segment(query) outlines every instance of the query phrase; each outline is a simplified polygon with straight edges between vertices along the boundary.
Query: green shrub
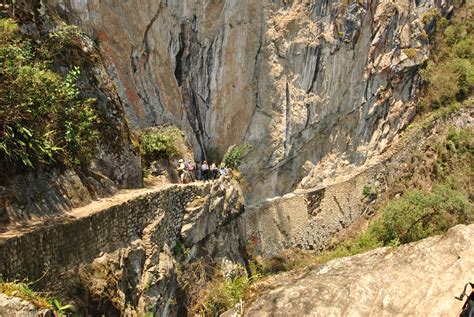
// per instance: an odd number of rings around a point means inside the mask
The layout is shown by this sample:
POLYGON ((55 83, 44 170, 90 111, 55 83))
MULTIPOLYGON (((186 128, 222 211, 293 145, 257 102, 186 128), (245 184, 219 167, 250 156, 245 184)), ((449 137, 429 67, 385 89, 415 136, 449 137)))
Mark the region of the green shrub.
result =
POLYGON ((78 26, 73 25, 69 25, 65 23, 60 23, 54 31, 48 35, 52 40, 53 45, 56 45, 60 47, 65 47, 73 45, 78 45, 83 39, 85 37, 84 34, 78 26))
POLYGON ((248 144, 242 144, 244 145, 230 147, 225 155, 223 160, 227 167, 229 167, 235 169, 242 163, 244 158, 248 153, 251 149, 251 146, 248 144))
POLYGON ((448 131, 447 141, 452 143, 454 146, 454 150, 459 153, 463 154, 467 152, 472 152, 471 146, 473 138, 473 134, 471 130, 467 129, 462 129, 454 127, 450 127, 448 131))
POLYGON ((474 222, 474 213, 469 202, 461 192, 445 185, 436 187, 433 192, 417 191, 410 191, 400 198, 389 201, 380 212, 379 218, 372 223, 367 230, 360 233, 354 238, 337 245, 332 249, 319 254, 314 258, 312 262, 324 263, 333 259, 361 253, 383 246, 403 244, 418 240, 447 231, 450 227, 460 224, 468 224, 474 222))
POLYGON ((202 304, 201 310, 198 312, 200 316, 216 316, 232 308, 243 299, 246 291, 251 284, 257 278, 250 278, 246 276, 238 276, 231 280, 222 278, 216 280, 210 285, 209 290, 202 304))
POLYGON ((446 231, 452 226, 463 223, 466 224, 473 222, 474 216, 473 211, 468 200, 458 191, 446 185, 435 187, 434 192, 426 192, 417 190, 406 192, 401 198, 390 201, 381 211, 380 217, 373 223, 369 229, 372 234, 385 245, 393 245, 402 244, 422 239, 432 235, 440 234, 446 231))
POLYGON ((383 242, 379 240, 377 235, 373 231, 369 230, 359 234, 356 238, 345 242, 339 245, 332 250, 327 251, 318 256, 317 262, 324 263, 336 258, 344 257, 366 252, 373 249, 383 246, 383 242))
POLYGON ((363 188, 362 195, 363 193, 364 197, 368 197, 372 192, 372 187, 369 185, 365 185, 363 188))
POLYGON ((75 165, 87 162, 92 157, 98 137, 96 126, 98 119, 93 105, 96 100, 81 98, 76 82, 80 74, 80 68, 73 67, 65 77, 56 72, 51 68, 50 63, 37 53, 45 48, 39 43, 34 43, 19 33, 18 27, 12 19, 0 19, 0 80, 1 84, 0 89, 0 163, 6 171, 11 166, 22 168, 34 168, 41 164, 63 163, 75 165))
POLYGON ((157 160, 162 158, 171 159, 179 155, 179 152, 176 143, 179 139, 183 139, 183 134, 177 127, 164 127, 160 128, 154 128, 146 130, 140 135, 140 146, 142 155, 147 165, 154 160, 157 160))
POLYGON ((176 244, 173 249, 173 254, 175 258, 180 259, 184 258, 188 256, 191 250, 182 243, 183 242, 177 241, 176 244))
POLYGON ((474 88, 474 35, 473 30, 474 24, 473 20, 474 4, 467 4, 462 8, 460 8, 457 16, 449 22, 445 19, 439 19, 437 25, 438 30, 434 42, 434 49, 425 69, 420 72, 427 85, 426 94, 422 103, 434 109, 446 106, 456 101, 462 101, 470 96, 474 88))

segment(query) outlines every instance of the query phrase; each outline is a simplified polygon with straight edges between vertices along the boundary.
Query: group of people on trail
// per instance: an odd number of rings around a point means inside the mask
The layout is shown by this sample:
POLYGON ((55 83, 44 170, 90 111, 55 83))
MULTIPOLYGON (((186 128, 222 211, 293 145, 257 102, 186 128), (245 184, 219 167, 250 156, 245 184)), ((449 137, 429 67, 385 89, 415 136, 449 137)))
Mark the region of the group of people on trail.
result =
POLYGON ((223 175, 225 175, 228 173, 228 169, 222 164, 218 167, 215 161, 214 161, 209 165, 207 161, 205 160, 201 162, 200 161, 194 162, 191 160, 186 160, 180 159, 178 162, 177 172, 178 170, 179 179, 181 183, 187 183, 197 181, 204 181, 204 182, 216 179, 223 175))

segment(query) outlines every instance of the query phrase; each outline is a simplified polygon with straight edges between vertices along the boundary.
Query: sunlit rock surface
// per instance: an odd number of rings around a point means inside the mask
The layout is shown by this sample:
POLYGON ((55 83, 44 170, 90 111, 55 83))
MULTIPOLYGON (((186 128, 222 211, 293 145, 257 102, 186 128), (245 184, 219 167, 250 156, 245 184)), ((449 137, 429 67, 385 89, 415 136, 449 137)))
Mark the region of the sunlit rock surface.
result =
POLYGON ((206 148, 223 154, 230 145, 247 142, 255 146, 243 171, 253 190, 244 190, 249 201, 286 193, 298 187, 310 188, 339 176, 376 158, 409 122, 415 112, 414 101, 420 84, 417 68, 429 57, 428 35, 433 31, 435 13, 446 14, 450 9, 450 1, 391 1, 385 0, 356 2, 303 0, 286 1, 252 0, 245 1, 137 0, 126 1, 70 0, 47 0, 48 4, 54 6, 72 21, 81 25, 99 43, 112 63, 109 71, 114 75, 130 121, 134 127, 145 127, 165 122, 172 122, 182 127, 196 147, 199 156, 206 148))
POLYGON ((246 312, 246 316, 428 316, 456 316, 463 303, 453 298, 460 294, 466 282, 472 281, 474 274, 474 225, 467 226, 461 225, 449 230, 446 235, 433 237, 397 248, 382 248, 363 254, 332 261, 325 265, 308 268, 301 272, 274 277, 268 284, 270 290, 252 303, 246 312))

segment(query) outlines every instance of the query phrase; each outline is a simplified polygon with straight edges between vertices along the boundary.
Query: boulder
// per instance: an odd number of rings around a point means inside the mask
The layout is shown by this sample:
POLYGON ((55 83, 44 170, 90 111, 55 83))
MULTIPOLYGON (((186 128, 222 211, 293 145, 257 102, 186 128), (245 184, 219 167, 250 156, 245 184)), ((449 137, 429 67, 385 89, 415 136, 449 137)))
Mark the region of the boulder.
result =
POLYGON ((396 248, 380 248, 367 253, 334 260, 324 265, 310 267, 302 271, 278 276, 267 282, 270 290, 256 299, 246 310, 245 316, 421 316, 457 316, 463 303, 455 299, 461 292, 466 282, 473 282, 474 272, 474 225, 459 225, 449 230, 445 235, 433 237, 396 248))

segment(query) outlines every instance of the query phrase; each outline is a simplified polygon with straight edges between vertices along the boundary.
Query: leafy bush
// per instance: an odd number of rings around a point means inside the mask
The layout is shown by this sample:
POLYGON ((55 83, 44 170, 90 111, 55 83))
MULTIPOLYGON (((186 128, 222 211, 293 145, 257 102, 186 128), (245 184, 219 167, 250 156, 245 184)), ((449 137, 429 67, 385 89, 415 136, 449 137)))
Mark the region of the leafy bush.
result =
POLYGON ((389 201, 380 212, 379 218, 372 223, 367 230, 360 233, 354 238, 337 245, 331 250, 326 251, 316 256, 311 262, 324 263, 333 259, 361 253, 383 246, 403 244, 418 240, 447 231, 450 227, 460 224, 468 224, 474 222, 474 212, 469 202, 461 192, 445 185, 436 187, 433 192, 417 191, 410 191, 400 198, 389 201))
POLYGON ((244 145, 230 147, 225 155, 223 160, 227 167, 233 168, 235 169, 242 163, 244 158, 248 153, 251 149, 251 146, 248 144, 242 144, 244 145))
POLYGON ((198 261, 185 264, 184 268, 178 267, 178 278, 186 296, 182 301, 188 309, 187 312, 189 316, 216 316, 232 308, 243 299, 250 287, 262 277, 255 267, 252 271, 253 262, 249 262, 251 275, 249 276, 244 267, 240 264, 229 274, 225 274, 221 271, 210 270, 209 264, 203 259, 199 259, 198 261))
POLYGON ((445 185, 439 185, 431 192, 416 190, 407 192, 400 198, 390 200, 381 210, 378 218, 364 231, 360 233, 354 238, 337 245, 333 248, 314 257, 311 262, 324 263, 333 259, 361 253, 383 246, 404 244, 445 232, 450 228, 458 224, 468 224, 474 222, 474 212, 471 205, 462 192, 445 185))
POLYGON ((177 127, 164 127, 162 128, 156 128, 145 130, 140 137, 140 146, 142 155, 146 163, 148 164, 155 160, 163 158, 170 159, 174 158, 179 155, 179 152, 176 143, 179 139, 183 139, 183 134, 177 127))
POLYGON ((83 33, 79 27, 74 25, 69 25, 63 22, 58 25, 54 32, 53 32, 48 36, 52 39, 52 43, 58 47, 65 47, 78 44, 82 41, 84 37, 83 33))
POLYGON ((240 275, 232 279, 219 278, 213 280, 209 286, 207 294, 204 297, 199 309, 195 312, 200 316, 216 316, 232 308, 243 299, 246 292, 250 285, 256 281, 259 277, 258 275, 250 277, 244 275, 240 275))
POLYGON ((347 241, 339 245, 332 250, 324 252, 318 256, 318 262, 324 263, 336 258, 344 257, 366 252, 373 249, 383 246, 383 242, 379 240, 376 234, 375 235, 373 231, 369 230, 359 234, 355 239, 347 241))
POLYGON ((467 152, 472 152, 472 146, 473 134, 471 130, 467 129, 461 129, 453 127, 450 127, 448 131, 447 140, 448 144, 453 144, 454 148, 453 150, 458 153, 463 154, 467 152))
POLYGON ((449 22, 445 19, 440 19, 437 24, 437 35, 434 42, 434 48, 433 53, 425 69, 421 71, 421 75, 427 84, 426 95, 423 101, 425 105, 435 109, 446 106, 455 101, 462 101, 472 94, 474 87, 474 36, 473 32, 474 22, 474 4, 467 4, 459 10, 458 16, 449 22))
POLYGON ((455 190, 445 185, 436 187, 433 192, 416 191, 410 191, 400 198, 391 201, 382 209, 380 218, 375 221, 369 229, 384 245, 392 245, 402 244, 422 239, 432 235, 440 234, 446 231, 452 226, 463 223, 468 224, 474 220, 474 214, 469 202, 459 191, 455 190))
POLYGON ((83 163, 90 159, 93 153, 98 136, 96 125, 98 119, 93 105, 96 100, 81 98, 76 82, 80 74, 80 69, 76 67, 72 68, 65 78, 51 68, 50 63, 37 53, 45 49, 20 34, 17 24, 11 19, 0 19, 0 98, 0 150, 1 156, 0 163, 6 171, 8 166, 23 168, 34 168, 41 164, 63 163, 75 165, 83 163))
POLYGON ((372 192, 372 187, 369 185, 365 185, 363 188, 363 192, 361 193, 365 196, 363 197, 368 197, 372 192))

